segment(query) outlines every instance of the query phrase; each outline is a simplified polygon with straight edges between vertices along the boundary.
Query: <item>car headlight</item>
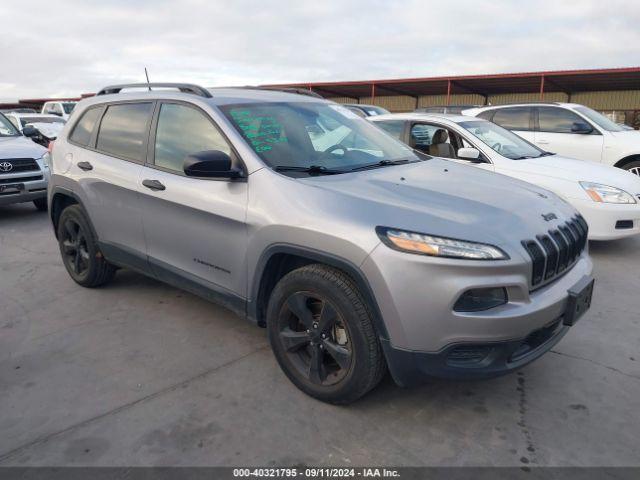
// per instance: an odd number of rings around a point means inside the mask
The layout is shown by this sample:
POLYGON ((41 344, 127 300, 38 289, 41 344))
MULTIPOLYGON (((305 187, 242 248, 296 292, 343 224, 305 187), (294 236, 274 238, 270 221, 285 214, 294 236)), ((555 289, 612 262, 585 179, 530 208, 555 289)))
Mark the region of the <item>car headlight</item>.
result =
POLYGON ((41 159, 43 163, 46 168, 50 168, 50 154, 49 152, 45 152, 40 159, 41 159))
POLYGON ((631 204, 635 204, 637 202, 632 195, 618 188, 591 182, 579 182, 582 187, 593 201, 601 203, 631 204))
POLYGON ((376 232, 383 242, 389 247, 400 251, 417 254, 441 257, 476 260, 503 260, 510 259, 508 255, 498 247, 486 244, 466 241, 406 231, 383 227, 377 227, 376 232))

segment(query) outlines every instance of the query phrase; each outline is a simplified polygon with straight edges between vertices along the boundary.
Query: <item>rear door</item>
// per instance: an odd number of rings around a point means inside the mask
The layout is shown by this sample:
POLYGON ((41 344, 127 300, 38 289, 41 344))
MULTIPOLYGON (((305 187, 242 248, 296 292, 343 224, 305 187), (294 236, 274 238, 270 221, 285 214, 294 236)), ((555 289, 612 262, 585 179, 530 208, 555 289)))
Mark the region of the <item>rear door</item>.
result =
POLYGON ((90 108, 83 113, 68 139, 70 147, 66 155, 70 168, 68 174, 75 179, 84 205, 97 232, 105 256, 114 259, 118 257, 136 267, 146 268, 146 250, 139 206, 138 182, 145 158, 154 102, 125 102, 90 108))
POLYGON ((533 118, 533 107, 521 106, 519 107, 508 107, 497 109, 489 121, 491 121, 507 129, 512 131, 521 137, 531 142, 535 141, 533 118))
POLYGON ((147 240, 149 261, 159 278, 170 283, 179 283, 186 288, 220 295, 215 298, 218 302, 233 301, 246 296, 246 260, 247 238, 245 222, 246 215, 248 184, 246 180, 212 179, 189 177, 184 174, 183 163, 187 155, 208 150, 218 150, 229 154, 238 166, 241 162, 228 141, 208 114, 195 105, 182 102, 165 101, 158 104, 152 128, 148 161, 144 168, 139 188, 145 235, 147 240))
POLYGON ((595 127, 574 112, 564 108, 550 106, 536 108, 537 117, 536 121, 535 144, 544 150, 572 158, 597 162, 601 161, 604 137, 595 127), (591 134, 572 133, 572 128, 574 123, 588 123, 594 128, 591 134))

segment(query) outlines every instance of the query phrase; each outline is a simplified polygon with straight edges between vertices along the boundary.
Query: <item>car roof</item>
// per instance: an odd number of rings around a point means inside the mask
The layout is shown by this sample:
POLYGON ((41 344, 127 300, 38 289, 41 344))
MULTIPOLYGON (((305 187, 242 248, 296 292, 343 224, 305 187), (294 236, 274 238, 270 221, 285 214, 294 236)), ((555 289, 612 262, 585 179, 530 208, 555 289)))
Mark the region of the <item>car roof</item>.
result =
POLYGON ((547 106, 553 106, 573 108, 574 107, 582 106, 581 104, 562 102, 526 102, 522 103, 513 103, 497 105, 483 106, 468 109, 476 112, 485 111, 511 107, 524 107, 547 106))
POLYGON ((393 120, 405 120, 426 121, 430 120, 435 121, 439 121, 443 120, 458 123, 468 121, 487 121, 485 120, 468 116, 455 114, 433 113, 411 112, 406 113, 395 113, 375 116, 368 119, 372 121, 393 120))

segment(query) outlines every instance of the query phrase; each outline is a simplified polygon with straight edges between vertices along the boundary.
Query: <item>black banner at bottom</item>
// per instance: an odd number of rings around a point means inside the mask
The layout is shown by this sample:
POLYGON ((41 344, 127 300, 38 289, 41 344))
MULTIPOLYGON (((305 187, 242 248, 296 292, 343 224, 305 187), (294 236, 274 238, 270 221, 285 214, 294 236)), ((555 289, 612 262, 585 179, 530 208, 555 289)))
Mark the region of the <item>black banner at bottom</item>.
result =
POLYGON ((294 467, 0 467, 0 480, 182 480, 253 479, 257 478, 272 479, 374 479, 431 480, 493 480, 497 479, 530 480, 544 479, 557 480, 640 480, 640 467, 479 467, 316 467, 296 466, 294 467))

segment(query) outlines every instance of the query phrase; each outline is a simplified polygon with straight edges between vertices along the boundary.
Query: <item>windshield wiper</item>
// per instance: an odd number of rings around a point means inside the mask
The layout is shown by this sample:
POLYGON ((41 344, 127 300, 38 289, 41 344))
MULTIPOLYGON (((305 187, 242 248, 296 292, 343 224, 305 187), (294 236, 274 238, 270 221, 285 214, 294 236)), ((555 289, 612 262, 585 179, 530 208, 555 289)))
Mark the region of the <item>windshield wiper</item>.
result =
POLYGON ((308 167, 279 165, 274 167, 273 166, 274 170, 281 172, 299 172, 320 175, 327 175, 347 173, 349 170, 330 169, 326 167, 318 165, 312 165, 308 167))
POLYGON ((539 157, 555 155, 555 153, 553 152, 545 151, 540 154, 542 155, 539 155, 539 157))
POLYGON ((380 167, 396 165, 407 163, 409 163, 409 159, 402 159, 398 160, 381 160, 381 161, 352 168, 350 171, 355 171, 371 169, 380 167))

